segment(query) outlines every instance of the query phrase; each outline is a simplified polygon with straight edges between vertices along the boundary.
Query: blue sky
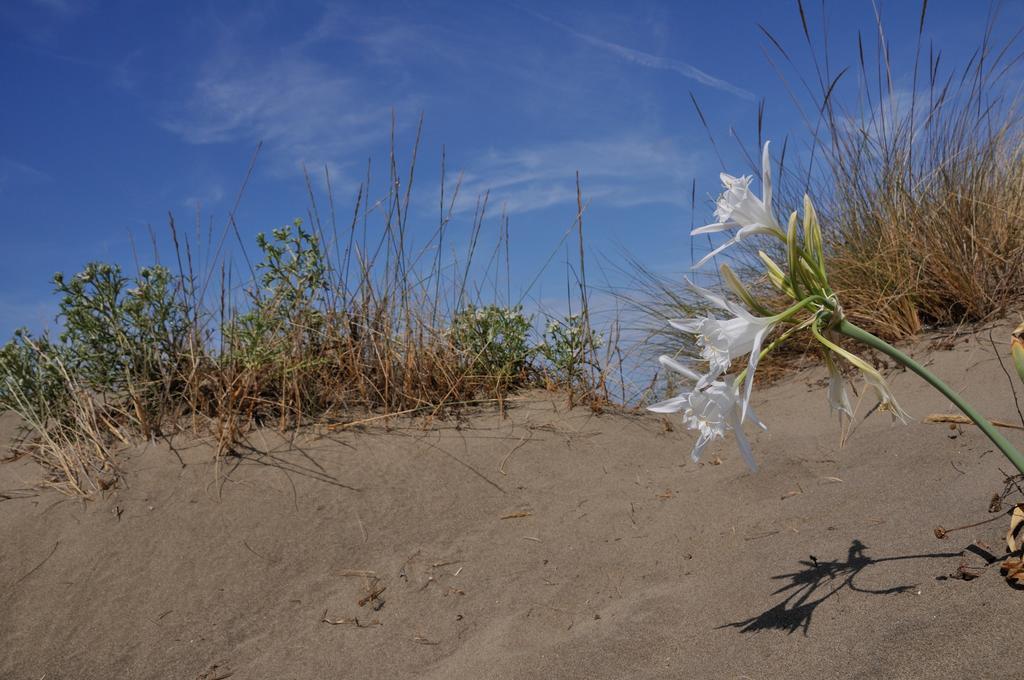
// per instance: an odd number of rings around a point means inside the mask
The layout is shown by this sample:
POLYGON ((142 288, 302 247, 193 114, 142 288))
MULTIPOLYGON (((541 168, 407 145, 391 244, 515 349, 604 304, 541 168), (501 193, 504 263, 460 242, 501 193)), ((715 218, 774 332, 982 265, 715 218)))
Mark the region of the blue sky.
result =
MULTIPOLYGON (((54 271, 75 272, 92 259, 116 262, 133 269, 132 245, 149 262, 151 229, 165 259, 170 256, 166 214, 172 211, 181 225, 200 219, 220 234, 258 141, 264 145, 236 218, 243 240, 307 214, 303 164, 318 178, 330 168, 339 214, 349 213, 370 156, 380 170, 386 164, 392 112, 396 118, 399 162, 406 163, 420 113, 426 117, 414 192, 413 231, 428 234, 436 228, 440 155, 445 145, 449 178, 465 173, 453 234, 466 234, 477 195, 490 188, 492 209, 484 233, 495 234, 502 207, 509 215, 515 290, 525 286, 575 217, 575 171, 580 170, 589 206, 585 223, 592 255, 614 261, 621 246, 658 271, 681 274, 690 264, 689 224, 707 219, 722 163, 735 172, 749 171, 736 139, 755 149, 758 105, 765 100, 765 136, 778 140, 788 135, 797 154, 807 133, 787 90, 796 73, 813 74, 795 2, 620 3, 236 2, 103 2, 99 0, 6 0, 0 7, 0 67, 5 103, 0 112, 0 337, 22 324, 38 330, 51 322, 56 307, 48 283, 54 271), (794 62, 790 66, 769 49, 758 23, 776 35, 794 62), (715 151, 694 112, 689 93, 697 98, 718 141, 715 151), (690 182, 697 180, 698 211, 690 215, 690 182), (782 79, 765 54, 773 54, 788 80, 782 79)), ((962 63, 984 29, 986 10, 980 3, 947 0, 930 2, 925 33, 950 63, 962 63)), ((831 33, 834 71, 855 63, 857 29, 874 46, 874 8, 868 1, 808 3, 809 20, 818 40, 824 15, 831 33)), ((897 88, 908 89, 920 6, 911 2, 880 2, 895 64, 909 67, 894 74, 897 88)), ((557 299, 564 289, 564 268, 555 267, 530 294, 534 302, 557 299)), ((1001 9, 1001 31, 1024 24, 1024 2, 1008 2, 1001 9)), ((375 171, 371 199, 380 198, 382 176, 375 171)))

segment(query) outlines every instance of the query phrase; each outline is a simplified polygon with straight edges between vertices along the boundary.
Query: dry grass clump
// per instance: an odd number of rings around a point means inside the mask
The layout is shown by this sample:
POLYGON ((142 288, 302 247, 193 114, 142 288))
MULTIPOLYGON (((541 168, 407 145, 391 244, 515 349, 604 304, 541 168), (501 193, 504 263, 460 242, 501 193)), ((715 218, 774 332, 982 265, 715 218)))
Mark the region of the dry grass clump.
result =
MULTIPOLYGON (((257 238, 258 255, 252 259, 244 250, 245 284, 236 284, 231 262, 215 258, 202 272, 195 269, 197 239, 184 238, 171 219, 177 273, 160 266, 144 267, 131 277, 112 264, 91 264, 75 277, 53 279, 60 301, 60 338, 52 340, 22 332, 0 350, 0 407, 17 411, 27 426, 21 449, 34 455, 50 472, 49 483, 69 493, 88 494, 115 483, 118 473, 111 447, 184 430, 214 437, 219 455, 235 454, 246 432, 257 425, 286 429, 320 422, 336 429, 358 423, 383 422, 394 415, 446 416, 474 405, 502 404, 512 391, 533 385, 565 390, 576 403, 607 401, 606 373, 596 352, 601 339, 590 326, 584 279, 579 285, 583 314, 549 319, 537 331, 535 320, 493 286, 488 296, 474 281, 498 280, 502 262, 508 268, 507 221, 501 220, 501 233, 488 264, 479 268, 476 256, 488 199, 481 196, 471 226, 467 248, 451 248, 449 230, 459 186, 448 196, 442 178, 440 219, 430 238, 417 243, 408 227, 414 160, 405 178, 399 175, 393 153, 387 195, 370 205, 365 184, 360 190, 351 222, 339 228, 331 198, 329 219, 322 223, 310 181, 309 226, 300 220, 257 238)), ((582 208, 574 229, 582 240, 582 208)), ((231 218, 216 252, 230 231, 237 231, 231 218)))
POLYGON ((947 325, 988 319, 1002 314, 1021 297, 1024 268, 1024 147, 1000 136, 936 162, 936 171, 908 186, 914 177, 909 173, 885 183, 880 192, 847 195, 831 226, 833 237, 830 259, 832 278, 855 318, 893 339, 916 335, 924 324, 947 325))
MULTIPOLYGON (((799 145, 776 139, 773 145, 774 206, 781 221, 810 194, 822 224, 829 278, 851 320, 890 341, 912 338, 926 327, 942 327, 982 321, 1003 315, 1020 302, 1024 288, 1024 134, 1018 84, 1022 69, 1019 31, 1004 39, 997 38, 998 7, 992 11, 976 49, 966 63, 949 64, 938 47, 924 43, 927 2, 922 2, 913 65, 893 64, 883 19, 876 13, 876 36, 857 35, 857 63, 844 67, 833 53, 827 22, 814 30, 801 0, 796 4, 814 72, 785 74, 794 63, 789 50, 764 27, 770 61, 777 61, 781 80, 799 84, 791 94, 807 129, 799 145)), ((628 268, 633 290, 619 290, 620 296, 638 316, 650 357, 662 353, 700 359, 691 338, 668 327, 665 319, 716 313, 677 276, 666 277, 633 260, 628 268)), ((747 284, 770 304, 777 295, 765 277, 756 251, 764 249, 777 261, 786 261, 783 246, 773 239, 754 237, 729 250, 724 256, 747 284)), ((759 379, 768 380, 790 367, 806 365, 806 345, 797 339, 775 350, 759 368, 759 379)), ((699 282, 723 289, 713 267, 688 274, 699 282)), ((760 176, 759 154, 743 149, 755 176, 760 176)), ((757 119, 758 148, 764 143, 764 106, 757 119)), ((717 148, 708 120, 694 98, 697 115, 717 148)), ((695 208, 695 184, 690 197, 695 208)))
MULTIPOLYGON (((928 3, 922 5, 914 66, 896 73, 882 21, 878 19, 875 58, 865 57, 865 40, 858 35, 859 64, 853 69, 830 73, 827 39, 821 53, 812 55, 818 68, 816 109, 820 114, 811 125, 813 143, 807 167, 786 170, 783 194, 793 205, 804 191, 812 193, 826 234, 829 277, 853 320, 892 340, 914 336, 926 325, 940 326, 985 320, 1005 313, 1021 296, 1024 285, 1024 146, 1018 94, 1012 75, 1019 72, 1021 57, 1017 34, 1000 44, 993 35, 999 19, 994 12, 969 63, 946 67, 939 49, 922 43, 928 3), (852 93, 844 86, 853 76, 857 84, 852 93)), ((809 45, 811 34, 800 8, 809 45)))

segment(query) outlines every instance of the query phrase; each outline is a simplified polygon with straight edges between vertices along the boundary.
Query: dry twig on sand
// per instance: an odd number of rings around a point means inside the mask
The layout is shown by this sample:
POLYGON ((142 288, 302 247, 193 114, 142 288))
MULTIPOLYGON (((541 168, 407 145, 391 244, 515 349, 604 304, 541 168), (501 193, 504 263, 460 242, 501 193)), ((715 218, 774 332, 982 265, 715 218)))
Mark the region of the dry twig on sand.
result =
MULTIPOLYGON (((926 423, 948 423, 952 425, 974 425, 973 421, 961 414, 930 414, 922 420, 926 423)), ((1018 424, 997 420, 989 420, 994 426, 1011 429, 1024 430, 1024 426, 1018 424)))

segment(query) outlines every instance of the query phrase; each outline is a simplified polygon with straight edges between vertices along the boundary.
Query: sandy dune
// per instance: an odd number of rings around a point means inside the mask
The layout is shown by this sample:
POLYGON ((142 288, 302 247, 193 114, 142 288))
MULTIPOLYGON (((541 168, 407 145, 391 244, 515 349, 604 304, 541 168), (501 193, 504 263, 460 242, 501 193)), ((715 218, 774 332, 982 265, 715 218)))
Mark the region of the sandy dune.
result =
MULTIPOLYGON (((1024 594, 1008 587, 993 566, 972 582, 946 578, 962 564, 985 564, 965 547, 978 540, 999 552, 1006 523, 996 521, 937 540, 932 529, 982 521, 1009 465, 974 429, 922 423, 891 427, 887 414, 875 413, 859 424, 844 449, 826 405, 821 371, 809 371, 757 392, 754 402, 771 431, 752 435, 762 471, 748 473, 729 440, 710 449, 707 465, 688 461, 692 435, 651 415, 595 415, 584 409, 567 412, 557 397, 534 393, 515 403, 506 420, 489 413, 426 431, 416 422, 399 422, 390 432, 303 433, 290 440, 272 432, 253 434, 250 453, 213 468, 209 446, 182 438, 134 449, 126 462, 127 486, 88 503, 44 491, 23 491, 40 472, 26 460, 0 466, 0 675, 10 679, 170 678, 660 678, 997 677, 1012 669, 1024 594)), ((915 351, 992 418, 1019 418, 985 330, 941 351, 915 351)), ((911 374, 893 375, 895 393, 917 419, 950 406, 911 374)))

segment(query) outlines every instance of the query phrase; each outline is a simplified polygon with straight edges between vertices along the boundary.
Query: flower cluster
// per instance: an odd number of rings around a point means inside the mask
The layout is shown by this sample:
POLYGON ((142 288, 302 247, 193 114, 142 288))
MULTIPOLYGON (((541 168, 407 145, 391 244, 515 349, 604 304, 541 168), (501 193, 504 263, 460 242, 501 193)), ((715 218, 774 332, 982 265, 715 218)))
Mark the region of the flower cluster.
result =
POLYGON ((841 307, 828 282, 820 224, 810 198, 805 195, 802 222, 797 211, 791 212, 786 229, 773 217, 771 167, 768 142, 762 152, 762 194, 759 199, 750 189, 751 177, 720 176, 725 190, 716 202, 716 222, 693 230, 690 235, 695 235, 735 230, 730 238, 694 265, 698 268, 730 246, 753 235, 767 235, 783 242, 788 257, 785 269, 762 250, 758 254, 769 281, 793 303, 786 309, 774 312, 758 301, 726 264, 721 267, 722 278, 742 305, 687 281, 694 291, 706 301, 710 308, 727 313, 727 319, 714 316, 668 320, 673 327, 694 337, 707 370, 701 373, 669 356, 660 357, 662 366, 695 384, 687 391, 649 407, 651 411, 662 413, 682 412, 684 425, 699 432, 691 457, 697 461, 708 443, 733 431, 743 457, 753 471, 757 468, 742 426, 747 422, 766 429, 749 406, 754 377, 760 359, 794 333, 808 329, 818 342, 830 374, 828 396, 830 408, 842 417, 853 417, 845 378, 836 363, 839 358, 858 368, 867 386, 875 392, 882 410, 888 410, 894 418, 906 422, 907 414, 900 408, 882 375, 864 360, 839 345, 833 337, 838 333, 862 332, 844 319, 841 307), (728 374, 734 362, 747 356, 745 367, 737 375, 728 374), (776 331, 780 330, 767 345, 766 340, 776 331))

